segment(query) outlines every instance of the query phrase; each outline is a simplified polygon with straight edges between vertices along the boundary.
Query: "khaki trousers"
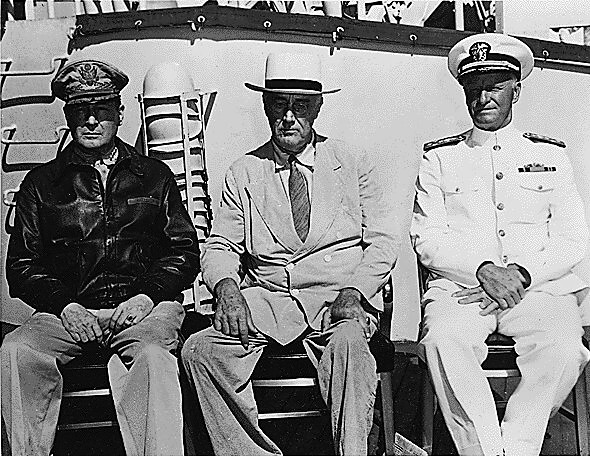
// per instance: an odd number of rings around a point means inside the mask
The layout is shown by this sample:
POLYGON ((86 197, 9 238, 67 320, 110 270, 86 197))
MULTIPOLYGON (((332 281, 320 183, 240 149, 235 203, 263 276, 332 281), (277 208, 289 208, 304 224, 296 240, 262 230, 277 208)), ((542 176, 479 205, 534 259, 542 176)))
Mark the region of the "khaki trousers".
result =
POLYGON ((580 343, 583 332, 575 295, 555 296, 540 292, 527 292, 523 300, 513 308, 495 315, 481 316, 478 304, 460 305, 449 291, 434 287, 425 292, 424 335, 420 343, 425 349, 427 363, 445 421, 460 455, 502 455, 504 450, 507 456, 532 456, 540 453, 549 418, 565 400, 590 357, 588 350, 580 343), (487 356, 486 337, 496 329, 503 334, 514 338, 518 365, 522 378, 508 402, 503 421, 499 424, 494 401, 489 384, 480 366, 487 356))
MULTIPOLYGON (((109 363, 109 374, 117 416, 127 455, 181 456, 183 452, 181 400, 177 362, 171 352, 177 348, 179 331, 184 315, 183 307, 178 302, 162 302, 142 321, 114 335, 109 341, 109 348, 115 353, 109 363)), ((61 402, 63 381, 57 364, 66 364, 83 353, 84 346, 75 342, 54 314, 36 313, 23 325, 7 335, 1 348, 2 411, 13 456, 49 455, 53 444, 61 402)))
MULTIPOLYGON (((248 351, 241 346, 238 338, 224 335, 212 327, 191 336, 182 349, 182 360, 198 396, 214 451, 218 455, 260 455, 281 454, 280 450, 261 430, 258 423, 258 413, 250 379, 255 366, 268 342, 264 335, 251 336, 248 351)), ((367 438, 372 424, 373 412, 377 384, 376 363, 369 350, 367 340, 359 323, 354 320, 342 320, 323 332, 313 331, 303 341, 308 356, 317 369, 321 393, 331 413, 331 422, 336 454, 366 456, 367 452, 367 438)), ((376 329, 373 321, 372 330, 376 329)))

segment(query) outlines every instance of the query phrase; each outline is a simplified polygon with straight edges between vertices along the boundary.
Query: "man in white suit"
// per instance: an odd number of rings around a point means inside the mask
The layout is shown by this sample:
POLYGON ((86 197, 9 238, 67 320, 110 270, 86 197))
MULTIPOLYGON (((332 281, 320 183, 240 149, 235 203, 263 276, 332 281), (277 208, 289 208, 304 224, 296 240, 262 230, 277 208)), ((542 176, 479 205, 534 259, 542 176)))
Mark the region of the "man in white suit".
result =
POLYGON ((301 338, 310 359, 317 369, 321 392, 330 410, 336 454, 366 454, 377 380, 375 361, 368 348, 368 341, 376 328, 377 317, 382 308, 380 293, 396 261, 398 241, 393 233, 393 214, 379 184, 375 166, 362 150, 318 134, 312 129, 323 102, 322 95, 338 91, 323 89, 320 77, 320 62, 317 56, 301 54, 270 54, 267 59, 265 87, 247 84, 248 88, 263 93, 264 108, 272 132, 270 141, 236 161, 227 172, 220 207, 202 254, 203 278, 216 297, 215 326, 190 337, 183 349, 182 358, 196 388, 215 454, 280 454, 280 449, 259 429, 256 405, 249 378, 265 347, 272 340, 284 345, 301 338))
POLYGON ((587 286, 570 270, 583 258, 588 238, 582 201, 576 189, 572 169, 561 141, 531 133, 518 132, 512 125, 512 107, 519 99, 522 81, 533 69, 532 51, 519 40, 502 34, 479 34, 464 39, 451 48, 448 59, 449 69, 463 87, 473 128, 462 134, 427 143, 416 186, 416 198, 411 233, 414 246, 421 262, 430 272, 424 297, 424 334, 421 342, 444 417, 460 455, 487 455, 526 456, 539 454, 550 415, 563 403, 589 358, 588 350, 580 343, 583 332, 575 294, 587 286), (495 330, 514 339, 522 379, 508 402, 503 420, 499 425, 491 391, 480 365, 487 356, 486 337, 495 330))

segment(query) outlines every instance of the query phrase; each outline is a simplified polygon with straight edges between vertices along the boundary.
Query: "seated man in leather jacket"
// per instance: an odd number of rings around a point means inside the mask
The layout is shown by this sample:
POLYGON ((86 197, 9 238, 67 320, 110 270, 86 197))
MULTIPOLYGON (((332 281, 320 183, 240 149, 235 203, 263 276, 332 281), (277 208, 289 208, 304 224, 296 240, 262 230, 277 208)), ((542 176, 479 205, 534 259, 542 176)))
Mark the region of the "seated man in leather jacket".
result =
POLYGON ((179 331, 184 315, 183 306, 176 300, 194 280, 199 268, 197 236, 190 217, 183 205, 172 172, 165 164, 139 154, 116 136, 124 117, 119 91, 129 82, 127 76, 112 66, 101 62, 87 60, 66 65, 52 81, 52 94, 65 101, 64 111, 73 140, 55 159, 30 171, 22 183, 18 195, 14 230, 9 243, 6 270, 11 295, 19 298, 37 310, 27 322, 7 336, 1 349, 2 385, 2 410, 12 454, 50 455, 55 434, 62 393, 62 379, 57 366, 69 362, 91 347, 102 346, 117 354, 108 365, 117 415, 126 452, 130 455, 183 455, 181 400, 176 360, 172 353, 177 348, 179 331))

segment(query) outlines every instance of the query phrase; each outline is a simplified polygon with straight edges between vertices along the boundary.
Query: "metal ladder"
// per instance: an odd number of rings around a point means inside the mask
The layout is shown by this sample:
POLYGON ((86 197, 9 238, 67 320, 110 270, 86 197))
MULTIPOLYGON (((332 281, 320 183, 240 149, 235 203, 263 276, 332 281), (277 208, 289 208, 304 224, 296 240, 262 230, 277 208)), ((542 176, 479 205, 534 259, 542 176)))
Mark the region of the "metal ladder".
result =
MULTIPOLYGON (((171 97, 166 97, 164 101, 176 103, 180 106, 182 134, 182 149, 181 153, 171 152, 159 152, 148 145, 148 123, 146 119, 146 103, 162 100, 163 98, 138 96, 142 125, 143 145, 147 155, 161 160, 168 164, 174 174, 184 202, 197 230, 199 244, 203 243, 209 234, 213 217, 209 189, 208 175, 206 163, 206 127, 218 92, 207 92, 196 90, 171 97), (196 138, 191 138, 189 128, 189 109, 196 112, 202 126, 196 138)), ((187 310, 195 310, 200 313, 211 314, 213 297, 206 288, 199 273, 193 285, 192 290, 185 291, 185 298, 184 305, 187 310)))

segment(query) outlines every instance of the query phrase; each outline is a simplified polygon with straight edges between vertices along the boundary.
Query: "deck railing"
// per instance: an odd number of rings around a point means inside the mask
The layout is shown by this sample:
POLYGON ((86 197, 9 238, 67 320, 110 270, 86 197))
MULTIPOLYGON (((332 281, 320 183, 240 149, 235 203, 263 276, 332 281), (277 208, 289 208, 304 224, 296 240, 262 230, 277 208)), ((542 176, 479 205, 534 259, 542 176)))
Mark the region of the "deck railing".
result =
POLYGON ((68 1, 44 0, 4 0, 2 6, 6 8, 4 20, 23 20, 50 19, 67 16, 184 7, 197 7, 212 3, 222 6, 250 9, 259 9, 291 14, 323 15, 378 22, 420 26, 437 26, 459 30, 488 31, 502 31, 502 1, 462 0, 411 1, 373 0, 338 1, 302 0, 291 1, 271 0, 264 1, 250 0, 218 0, 214 2, 203 0, 72 0, 68 1))

